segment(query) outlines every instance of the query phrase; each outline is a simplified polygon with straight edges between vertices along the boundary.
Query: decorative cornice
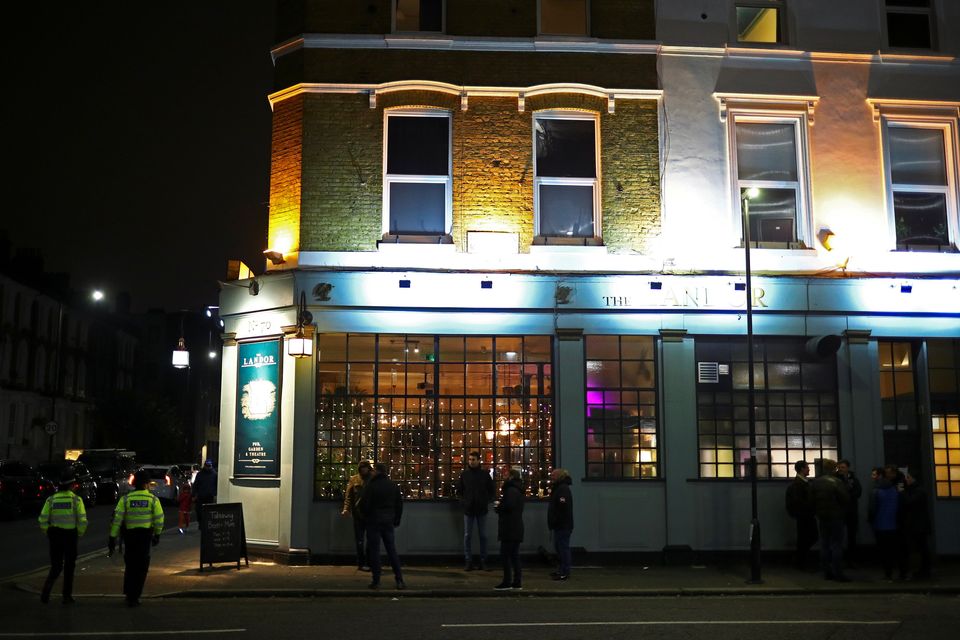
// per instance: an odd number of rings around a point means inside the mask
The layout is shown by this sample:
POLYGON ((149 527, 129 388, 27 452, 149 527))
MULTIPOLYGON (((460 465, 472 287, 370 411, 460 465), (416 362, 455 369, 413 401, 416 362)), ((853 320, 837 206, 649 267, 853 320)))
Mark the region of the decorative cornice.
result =
POLYGON ((944 66, 960 66, 960 59, 954 56, 935 54, 899 54, 879 52, 867 53, 860 53, 829 51, 808 51, 792 49, 773 49, 755 48, 682 46, 662 44, 659 51, 661 55, 683 57, 722 57, 746 60, 834 62, 847 64, 851 63, 866 64, 944 66))
POLYGON ((873 110, 873 117, 875 122, 879 122, 881 115, 895 115, 899 116, 908 115, 940 116, 952 118, 960 118, 960 101, 922 100, 898 99, 868 98, 867 102, 873 110))
POLYGON ((820 99, 819 96, 766 94, 749 94, 716 92, 712 95, 719 101, 720 117, 721 122, 726 121, 728 108, 742 108, 747 109, 752 108, 775 109, 781 110, 792 109, 806 113, 809 124, 814 124, 814 111, 820 99))

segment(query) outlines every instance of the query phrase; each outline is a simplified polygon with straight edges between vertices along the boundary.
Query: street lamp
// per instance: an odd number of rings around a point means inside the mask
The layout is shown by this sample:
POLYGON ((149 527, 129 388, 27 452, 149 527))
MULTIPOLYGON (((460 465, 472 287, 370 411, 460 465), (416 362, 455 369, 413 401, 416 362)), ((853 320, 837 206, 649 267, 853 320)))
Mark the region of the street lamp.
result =
POLYGON ((301 291, 297 314, 297 326, 295 335, 287 340, 287 354, 296 358, 306 358, 312 356, 313 352, 313 341, 312 337, 305 337, 304 332, 304 325, 312 323, 312 314, 307 310, 305 292, 301 291))
POLYGON ((751 484, 751 516, 750 535, 751 569, 749 583, 754 584, 762 583, 760 558, 761 546, 760 524, 758 515, 756 427, 755 386, 754 373, 754 352, 752 306, 753 289, 751 279, 749 201, 760 195, 760 190, 756 186, 741 190, 741 212, 745 258, 746 319, 747 329, 748 371, 748 415, 750 455, 748 465, 751 484))
POLYGON ((104 292, 100 290, 95 290, 91 292, 91 297, 94 302, 99 302, 103 300, 105 296, 104 292))

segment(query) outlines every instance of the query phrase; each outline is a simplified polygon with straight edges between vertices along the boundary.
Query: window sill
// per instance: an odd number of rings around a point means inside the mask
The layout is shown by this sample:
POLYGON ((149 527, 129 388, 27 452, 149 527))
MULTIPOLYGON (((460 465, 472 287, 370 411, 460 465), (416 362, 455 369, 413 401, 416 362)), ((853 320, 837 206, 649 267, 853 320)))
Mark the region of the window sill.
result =
MULTIPOLYGON (((781 243, 761 242, 759 243, 751 243, 750 247, 751 251, 782 252, 789 252, 794 255, 802 255, 814 257, 817 255, 817 250, 807 247, 801 243, 781 243), (795 244, 798 246, 790 246, 795 244)), ((741 250, 745 248, 741 242, 736 248, 741 250)))
POLYGON ((531 254, 558 253, 588 253, 600 255, 606 255, 607 251, 600 238, 569 238, 536 236, 529 248, 531 254))
POLYGON ((379 251, 389 252, 406 251, 418 251, 427 250, 454 253, 456 248, 450 235, 393 235, 385 234, 377 244, 379 251))

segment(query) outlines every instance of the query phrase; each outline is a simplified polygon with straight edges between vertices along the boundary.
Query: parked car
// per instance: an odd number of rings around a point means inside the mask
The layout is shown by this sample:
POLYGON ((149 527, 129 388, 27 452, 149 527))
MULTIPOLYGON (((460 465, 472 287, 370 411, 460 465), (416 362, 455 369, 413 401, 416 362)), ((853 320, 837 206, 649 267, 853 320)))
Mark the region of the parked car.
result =
POLYGON ((56 491, 55 486, 39 474, 30 466, 20 461, 14 460, 0 460, 0 515, 7 517, 16 517, 25 512, 34 512, 39 511, 47 497, 56 491))
POLYGON ((197 463, 179 463, 173 466, 178 467, 183 476, 190 482, 191 486, 195 478, 201 467, 201 465, 197 463))
POLYGON ((98 487, 98 499, 102 502, 114 503, 131 488, 128 482, 129 475, 137 469, 134 452, 116 449, 87 449, 77 459, 86 465, 96 480, 98 487))
POLYGON ((38 469, 41 475, 54 484, 58 484, 64 470, 72 473, 76 480, 71 489, 83 499, 85 506, 90 507, 96 504, 98 497, 98 485, 93 475, 84 463, 77 461, 63 460, 39 465, 38 469))
MULTIPOLYGON (((181 488, 189 482, 189 478, 182 473, 178 465, 141 465, 140 469, 146 471, 150 477, 150 482, 147 488, 154 495, 163 502, 175 502, 179 495, 181 488)), ((128 483, 133 487, 133 473, 128 477, 128 483)))

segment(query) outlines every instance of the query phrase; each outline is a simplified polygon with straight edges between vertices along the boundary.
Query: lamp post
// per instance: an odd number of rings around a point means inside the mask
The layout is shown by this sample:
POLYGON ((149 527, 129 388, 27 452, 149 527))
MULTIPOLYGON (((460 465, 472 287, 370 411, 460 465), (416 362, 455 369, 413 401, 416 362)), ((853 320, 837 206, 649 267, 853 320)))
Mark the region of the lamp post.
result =
POLYGON ((752 187, 741 191, 741 205, 742 231, 745 256, 746 319, 747 329, 748 371, 748 418, 750 457, 747 465, 751 483, 751 510, 750 543, 751 567, 749 583, 754 584, 762 583, 760 558, 761 546, 761 534, 758 514, 756 428, 755 384, 754 373, 754 342, 752 310, 751 246, 749 215, 749 199, 759 196, 759 189, 752 187))

